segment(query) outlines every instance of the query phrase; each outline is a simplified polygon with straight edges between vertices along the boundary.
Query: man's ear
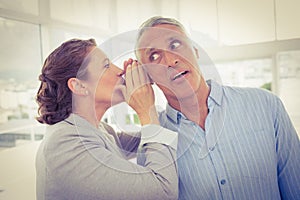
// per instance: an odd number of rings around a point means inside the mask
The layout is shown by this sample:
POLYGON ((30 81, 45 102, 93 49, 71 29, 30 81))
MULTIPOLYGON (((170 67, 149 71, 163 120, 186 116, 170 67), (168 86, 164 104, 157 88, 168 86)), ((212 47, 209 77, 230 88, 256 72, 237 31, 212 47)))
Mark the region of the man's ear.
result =
POLYGON ((194 48, 196 58, 199 59, 199 57, 200 59, 198 50, 194 45, 193 50, 194 48))
POLYGON ((68 86, 71 91, 75 94, 80 95, 84 95, 84 96, 88 95, 88 90, 86 88, 79 79, 75 78, 70 78, 67 83, 68 86))

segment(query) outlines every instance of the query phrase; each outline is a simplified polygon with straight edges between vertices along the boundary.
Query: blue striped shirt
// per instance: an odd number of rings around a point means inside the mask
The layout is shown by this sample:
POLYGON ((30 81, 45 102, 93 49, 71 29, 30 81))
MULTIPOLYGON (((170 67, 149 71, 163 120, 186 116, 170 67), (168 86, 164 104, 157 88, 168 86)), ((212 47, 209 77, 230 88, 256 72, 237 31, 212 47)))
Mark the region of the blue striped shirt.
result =
POLYGON ((239 200, 244 199, 266 200, 289 199, 300 199, 300 145, 298 136, 280 99, 271 93, 261 89, 229 87, 220 85, 213 81, 207 81, 210 88, 210 94, 208 100, 209 113, 205 122, 205 131, 195 123, 189 120, 181 113, 168 105, 166 110, 159 115, 162 126, 178 132, 178 150, 179 190, 179 199, 234 199, 239 200))

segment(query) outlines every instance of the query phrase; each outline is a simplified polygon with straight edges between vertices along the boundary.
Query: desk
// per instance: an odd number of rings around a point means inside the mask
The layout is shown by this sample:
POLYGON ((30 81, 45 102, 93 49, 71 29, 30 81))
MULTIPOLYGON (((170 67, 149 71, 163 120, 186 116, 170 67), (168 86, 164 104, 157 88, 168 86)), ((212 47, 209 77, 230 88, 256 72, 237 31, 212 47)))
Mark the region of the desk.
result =
POLYGON ((8 148, 0 151, 0 200, 36 200, 35 193, 35 180, 36 176, 35 171, 35 158, 38 147, 41 141, 36 141, 32 142, 28 142, 24 144, 12 148, 8 148))

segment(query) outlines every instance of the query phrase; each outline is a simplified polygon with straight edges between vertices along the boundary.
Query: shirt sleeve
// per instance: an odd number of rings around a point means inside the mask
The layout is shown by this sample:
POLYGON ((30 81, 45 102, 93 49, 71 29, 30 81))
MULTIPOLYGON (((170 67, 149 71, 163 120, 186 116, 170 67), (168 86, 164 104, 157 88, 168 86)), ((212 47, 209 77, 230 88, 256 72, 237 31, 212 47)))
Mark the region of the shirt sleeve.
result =
POLYGON ((147 143, 159 143, 167 145, 171 147, 176 150, 177 150, 178 136, 177 132, 172 131, 168 129, 162 127, 158 125, 152 124, 147 124, 149 125, 142 126, 141 133, 141 139, 140 146, 142 146, 147 143))
POLYGON ((278 176, 278 182, 282 199, 300 199, 300 166, 300 145, 299 138, 295 129, 280 99, 277 99, 276 110, 275 124, 276 134, 276 146, 277 156, 278 164, 277 162, 278 176))

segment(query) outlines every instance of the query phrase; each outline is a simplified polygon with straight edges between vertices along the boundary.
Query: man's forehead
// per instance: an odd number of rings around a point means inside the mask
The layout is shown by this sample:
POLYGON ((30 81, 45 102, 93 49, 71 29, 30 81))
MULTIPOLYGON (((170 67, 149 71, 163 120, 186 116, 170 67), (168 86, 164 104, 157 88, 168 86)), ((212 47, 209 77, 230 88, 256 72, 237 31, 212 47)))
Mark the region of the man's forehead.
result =
POLYGON ((164 25, 161 25, 153 27, 145 28, 139 40, 138 47, 143 49, 144 48, 155 48, 174 39, 182 39, 186 38, 186 36, 183 31, 181 31, 178 27, 169 25, 168 26, 164 25))

